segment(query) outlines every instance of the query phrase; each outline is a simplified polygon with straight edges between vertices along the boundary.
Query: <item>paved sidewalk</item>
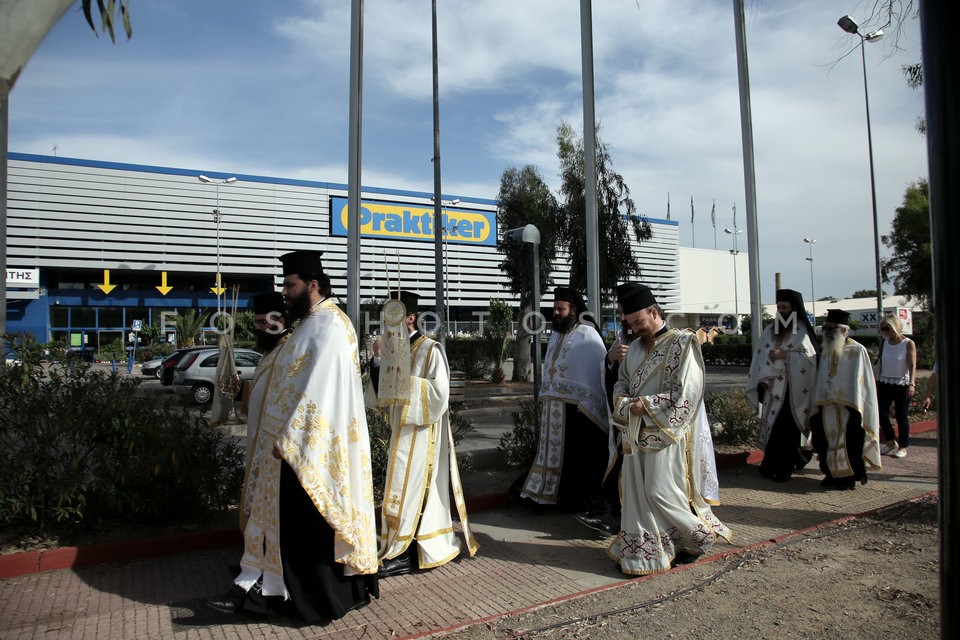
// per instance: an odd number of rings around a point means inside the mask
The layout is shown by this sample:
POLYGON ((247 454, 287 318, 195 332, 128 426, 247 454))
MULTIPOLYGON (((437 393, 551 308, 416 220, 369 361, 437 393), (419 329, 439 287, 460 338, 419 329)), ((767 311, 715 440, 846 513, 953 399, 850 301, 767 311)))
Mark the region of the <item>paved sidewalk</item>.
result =
MULTIPOLYGON (((381 580, 381 598, 371 605, 325 627, 303 627, 290 620, 223 616, 206 609, 202 600, 229 587, 228 565, 240 557, 238 547, 34 574, 0 582, 0 636, 5 640, 28 638, 169 638, 412 638, 454 628, 602 588, 612 588, 629 583, 604 553, 607 542, 566 515, 535 516, 510 505, 473 514, 471 519, 482 548, 474 559, 465 558, 431 571, 381 580)), ((811 466, 783 485, 761 479, 753 466, 720 470, 721 502, 714 512, 734 531, 734 544, 718 543, 713 552, 722 554, 825 523, 924 495, 937 489, 937 431, 913 435, 908 458, 883 458, 884 470, 871 474, 869 483, 852 491, 824 491, 819 485, 820 473, 811 466)))

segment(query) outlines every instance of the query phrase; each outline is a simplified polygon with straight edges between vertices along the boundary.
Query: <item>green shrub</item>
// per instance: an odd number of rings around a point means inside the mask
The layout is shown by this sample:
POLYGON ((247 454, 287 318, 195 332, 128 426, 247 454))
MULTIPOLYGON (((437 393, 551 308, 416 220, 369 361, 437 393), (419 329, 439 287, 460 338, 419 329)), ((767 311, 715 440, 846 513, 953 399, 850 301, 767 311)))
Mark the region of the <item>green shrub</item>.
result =
POLYGON ((42 529, 56 523, 77 524, 111 518, 122 518, 134 522, 161 522, 200 517, 238 502, 243 479, 243 454, 240 448, 212 430, 200 419, 166 409, 162 396, 137 393, 141 379, 94 371, 71 354, 52 353, 57 362, 45 367, 40 360, 43 349, 27 334, 4 334, 8 352, 16 353, 20 362, 0 368, 0 465, 5 470, 0 479, 0 524, 33 523, 42 529))
POLYGON ((701 348, 705 365, 749 366, 752 358, 752 348, 749 343, 742 341, 727 341, 731 338, 743 338, 742 337, 725 337, 723 341, 715 343, 704 343, 701 348))
POLYGON ((504 457, 508 465, 518 467, 529 467, 533 462, 536 455, 540 429, 542 402, 531 399, 527 399, 520 403, 519 411, 512 413, 513 429, 509 432, 502 434, 499 440, 498 450, 504 457))
POLYGON ((759 433, 760 421, 757 413, 747 399, 743 389, 735 389, 728 392, 716 392, 708 394, 704 400, 714 442, 719 444, 736 445, 753 445, 759 433))
POLYGON ((445 348, 451 370, 463 371, 468 379, 484 379, 490 372, 489 364, 484 351, 485 347, 484 337, 451 337, 446 340, 445 348))

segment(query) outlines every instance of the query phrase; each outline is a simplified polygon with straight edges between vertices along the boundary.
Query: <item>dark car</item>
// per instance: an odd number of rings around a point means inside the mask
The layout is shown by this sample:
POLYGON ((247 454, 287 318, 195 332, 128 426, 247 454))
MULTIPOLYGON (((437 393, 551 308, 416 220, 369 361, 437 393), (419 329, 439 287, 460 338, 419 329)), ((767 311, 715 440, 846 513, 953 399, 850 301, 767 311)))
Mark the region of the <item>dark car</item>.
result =
POLYGON ((174 373, 177 365, 186 354, 203 349, 210 349, 210 346, 196 346, 178 349, 168 356, 161 364, 159 377, 162 385, 169 386, 173 384, 174 373))
POLYGON ((161 367, 162 363, 166 358, 166 356, 156 356, 141 364, 141 373, 143 376, 160 378, 162 370, 161 367))

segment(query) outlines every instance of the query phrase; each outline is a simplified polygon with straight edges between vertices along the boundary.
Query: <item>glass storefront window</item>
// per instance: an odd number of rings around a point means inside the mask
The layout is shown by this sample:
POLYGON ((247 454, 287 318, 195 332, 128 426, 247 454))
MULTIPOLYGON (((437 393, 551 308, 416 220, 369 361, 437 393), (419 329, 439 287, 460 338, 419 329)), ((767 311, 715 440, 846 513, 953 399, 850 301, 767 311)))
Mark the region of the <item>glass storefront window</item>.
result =
POLYGON ((98 327, 103 328, 120 328, 124 327, 124 316, 122 307, 99 307, 98 327))
POLYGON ((56 305, 58 306, 50 306, 50 323, 51 327, 67 327, 68 325, 69 316, 68 307, 56 305))
POLYGON ((96 309, 92 307, 86 307, 78 306, 76 307, 72 307, 70 311, 71 320, 70 325, 75 328, 80 327, 96 327, 96 309))

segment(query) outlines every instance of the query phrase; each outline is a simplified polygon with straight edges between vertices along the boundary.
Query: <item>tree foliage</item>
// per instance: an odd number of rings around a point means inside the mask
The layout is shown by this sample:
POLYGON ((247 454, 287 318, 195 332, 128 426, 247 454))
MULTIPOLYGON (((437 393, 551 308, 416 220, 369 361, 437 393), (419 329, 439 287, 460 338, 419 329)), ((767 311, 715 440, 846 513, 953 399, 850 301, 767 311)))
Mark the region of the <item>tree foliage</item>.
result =
POLYGON ((903 205, 897 208, 890 234, 882 236, 883 244, 893 250, 892 258, 882 262, 882 273, 884 280, 893 282, 897 294, 907 296, 925 308, 929 308, 932 301, 933 285, 931 255, 931 239, 929 205, 929 188, 926 180, 921 179, 907 187, 904 197, 903 205))
MULTIPOLYGON (((132 35, 132 27, 128 8, 129 0, 96 0, 98 10, 101 20, 101 31, 109 33, 112 42, 115 43, 115 36, 116 10, 119 5, 123 28, 128 40, 132 35)), ((93 0, 82 0, 82 10, 87 23, 94 32, 98 33, 93 17, 93 0)))
MULTIPOLYGON (((528 165, 520 169, 512 167, 506 169, 502 175, 498 199, 498 228, 506 230, 532 224, 538 228, 541 238, 538 250, 540 289, 542 293, 552 284, 551 277, 557 250, 558 238, 556 221, 561 212, 557 200, 535 167, 528 165)), ((500 268, 507 277, 510 290, 520 297, 521 317, 533 311, 530 244, 517 245, 505 243, 502 238, 498 242, 498 250, 505 256, 500 268)), ((521 322, 522 331, 515 343, 513 381, 529 380, 530 370, 532 337, 521 322)))
MULTIPOLYGON (((631 249, 630 233, 639 243, 652 237, 651 225, 644 217, 638 216, 626 182, 614 169, 609 147, 600 140, 598 127, 596 147, 597 197, 599 279, 601 294, 608 301, 617 283, 639 276, 642 271, 631 249)), ((570 257, 570 286, 582 292, 586 290, 587 279, 585 214, 586 210, 584 146, 582 138, 577 136, 569 124, 562 122, 557 131, 558 155, 560 162, 562 215, 558 221, 559 240, 567 247, 570 257)))
MULTIPOLYGON (((852 293, 850 297, 853 299, 861 299, 876 298, 877 294, 876 289, 861 289, 863 290, 858 290, 852 293)), ((881 295, 886 295, 886 291, 881 291, 881 295)))

